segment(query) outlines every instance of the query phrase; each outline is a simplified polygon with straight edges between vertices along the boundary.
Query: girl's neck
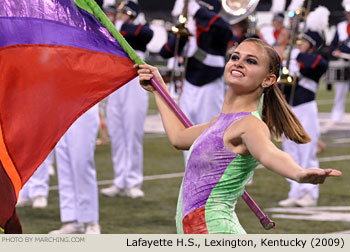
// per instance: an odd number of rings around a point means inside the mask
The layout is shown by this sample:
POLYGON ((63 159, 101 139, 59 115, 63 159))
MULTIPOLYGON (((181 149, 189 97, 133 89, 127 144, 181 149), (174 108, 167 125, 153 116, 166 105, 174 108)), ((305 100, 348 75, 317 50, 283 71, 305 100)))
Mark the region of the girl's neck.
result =
POLYGON ((257 110, 258 108, 260 98, 254 93, 242 95, 238 95, 236 94, 229 88, 227 91, 222 109, 222 113, 229 113, 248 112, 252 112, 257 110))

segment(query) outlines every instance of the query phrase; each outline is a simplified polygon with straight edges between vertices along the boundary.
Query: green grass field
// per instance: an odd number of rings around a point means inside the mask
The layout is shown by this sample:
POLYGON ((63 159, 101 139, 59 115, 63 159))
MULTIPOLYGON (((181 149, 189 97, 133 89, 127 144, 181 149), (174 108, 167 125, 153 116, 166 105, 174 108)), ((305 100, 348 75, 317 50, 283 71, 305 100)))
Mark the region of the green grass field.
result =
MULTIPOLYGON (((178 193, 182 177, 163 179, 148 179, 152 175, 178 173, 184 171, 182 152, 172 148, 165 135, 146 133, 144 139, 144 175, 146 179, 142 187, 146 195, 143 199, 133 199, 121 197, 115 198, 109 198, 99 195, 100 221, 102 233, 115 234, 161 234, 176 233, 174 218, 178 193)), ((329 157, 350 155, 350 128, 349 131, 335 133, 331 131, 321 137, 326 143, 328 148, 318 156, 324 160, 319 164, 323 168, 333 168, 341 170, 343 174, 342 178, 330 179, 320 186, 319 206, 350 206, 350 174, 349 159, 344 158, 338 161, 328 161, 324 158, 329 157), (349 140, 341 144, 334 143, 335 137, 349 140)), ((259 221, 241 198, 237 204, 236 211, 241 223, 248 233, 265 234, 329 233, 350 230, 350 210, 343 210, 339 212, 347 215, 347 221, 319 221, 272 218, 276 223, 276 229, 267 231, 263 229, 259 221)), ((277 202, 285 198, 289 189, 289 183, 283 178, 265 169, 256 169, 253 184, 248 186, 246 190, 270 218, 274 213, 265 211, 269 208, 277 207, 277 202)), ((49 206, 45 209, 36 210, 29 207, 19 208, 18 212, 23 226, 24 233, 47 233, 51 230, 60 228, 59 199, 57 190, 50 190, 49 197, 49 206)), ((112 180, 113 172, 109 146, 97 146, 95 158, 98 178, 99 181, 112 180)), ((320 85, 317 101, 333 100, 333 92, 326 91, 325 85, 320 85)), ((332 103, 319 105, 319 112, 330 112, 332 103)), ((154 113, 156 109, 154 104, 153 97, 150 97, 149 113, 154 113)), ((57 185, 57 177, 51 177, 50 186, 57 185)), ((347 112, 350 113, 350 104, 347 102, 347 112)), ((99 185, 100 189, 107 185, 99 185)))

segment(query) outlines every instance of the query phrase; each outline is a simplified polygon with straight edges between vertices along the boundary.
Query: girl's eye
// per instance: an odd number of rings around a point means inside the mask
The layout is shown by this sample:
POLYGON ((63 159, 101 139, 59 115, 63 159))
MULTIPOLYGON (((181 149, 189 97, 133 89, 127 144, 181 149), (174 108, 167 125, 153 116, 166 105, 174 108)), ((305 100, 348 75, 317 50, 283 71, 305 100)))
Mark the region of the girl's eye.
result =
POLYGON ((247 58, 247 62, 250 64, 257 64, 257 61, 254 59, 249 58, 248 60, 247 58))
POLYGON ((231 60, 235 61, 239 59, 238 55, 232 55, 231 58, 231 60))

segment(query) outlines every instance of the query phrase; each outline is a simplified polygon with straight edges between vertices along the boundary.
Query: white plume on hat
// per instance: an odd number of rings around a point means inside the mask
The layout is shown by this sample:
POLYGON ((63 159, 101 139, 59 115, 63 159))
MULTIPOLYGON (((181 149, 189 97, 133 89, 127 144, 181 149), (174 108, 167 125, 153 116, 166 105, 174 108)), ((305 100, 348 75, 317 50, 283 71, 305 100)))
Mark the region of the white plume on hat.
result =
POLYGON ((330 11, 325 7, 323 6, 318 6, 314 11, 310 12, 307 18, 306 22, 306 26, 309 30, 314 31, 321 32, 328 28, 330 11))
POLYGON ((294 12, 298 10, 303 6, 304 0, 292 0, 292 1, 289 6, 288 9, 288 11, 290 11, 294 12))
POLYGON ((343 0, 342 3, 342 5, 346 12, 350 12, 350 0, 343 0))
POLYGON ((111 5, 115 5, 116 4, 116 0, 104 0, 103 3, 103 7, 106 7, 111 5))
POLYGON ((173 8, 171 13, 173 17, 176 17, 180 15, 181 14, 184 7, 184 0, 176 0, 173 8))
POLYGON ((274 13, 284 12, 286 3, 286 0, 272 0, 272 4, 271 11, 274 13))

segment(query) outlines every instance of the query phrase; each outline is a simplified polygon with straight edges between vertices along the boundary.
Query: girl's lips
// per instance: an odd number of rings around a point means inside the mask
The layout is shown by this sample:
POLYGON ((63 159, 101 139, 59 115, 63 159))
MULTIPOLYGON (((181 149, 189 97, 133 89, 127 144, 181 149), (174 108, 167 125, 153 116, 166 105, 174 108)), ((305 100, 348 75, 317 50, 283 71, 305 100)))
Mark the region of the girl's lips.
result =
POLYGON ((231 71, 231 75, 235 77, 244 77, 244 75, 241 71, 237 70, 235 70, 235 69, 231 71))

